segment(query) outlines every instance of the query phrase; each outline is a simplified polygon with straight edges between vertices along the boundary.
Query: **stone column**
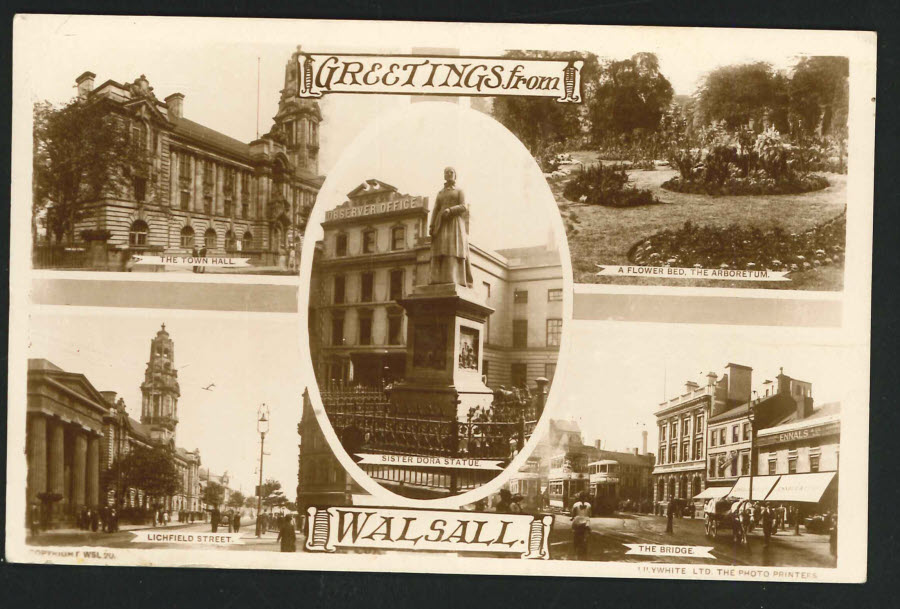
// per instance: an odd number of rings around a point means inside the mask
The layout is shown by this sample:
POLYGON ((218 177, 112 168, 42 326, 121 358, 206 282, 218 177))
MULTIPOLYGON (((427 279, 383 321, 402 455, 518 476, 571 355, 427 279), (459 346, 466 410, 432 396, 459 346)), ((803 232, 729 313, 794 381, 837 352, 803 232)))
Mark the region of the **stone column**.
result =
MULTIPOLYGON (((54 421, 51 426, 49 437, 50 442, 49 453, 49 465, 48 469, 49 479, 49 492, 56 494, 63 498, 65 492, 65 472, 64 427, 62 423, 58 421, 54 421)), ((54 504, 53 514, 55 520, 61 515, 63 499, 54 504)))
POLYGON ((100 504, 99 493, 100 453, 99 454, 100 438, 93 434, 89 436, 87 443, 86 474, 86 504, 91 507, 95 507, 100 504))
POLYGON ((28 503, 40 500, 36 497, 47 490, 47 439, 46 418, 41 414, 34 413, 29 420, 28 465, 28 503))
POLYGON ((85 505, 85 489, 86 467, 87 439, 85 430, 78 429, 75 434, 72 469, 72 502, 76 509, 85 505))

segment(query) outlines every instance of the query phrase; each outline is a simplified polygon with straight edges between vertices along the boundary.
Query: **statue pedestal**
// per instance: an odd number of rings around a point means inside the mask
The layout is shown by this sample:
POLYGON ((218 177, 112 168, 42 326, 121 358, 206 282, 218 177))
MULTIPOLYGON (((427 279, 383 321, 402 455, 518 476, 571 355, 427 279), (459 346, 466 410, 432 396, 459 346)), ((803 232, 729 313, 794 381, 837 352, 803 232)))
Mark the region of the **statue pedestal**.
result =
POLYGON ((406 378, 393 386, 391 401, 400 413, 412 413, 424 407, 438 408, 443 416, 464 420, 470 409, 478 406, 489 408, 493 401, 493 393, 482 381, 482 362, 486 321, 493 312, 471 288, 449 283, 416 287, 411 295, 397 302, 406 310, 408 323, 407 332, 408 342, 407 349, 406 378))

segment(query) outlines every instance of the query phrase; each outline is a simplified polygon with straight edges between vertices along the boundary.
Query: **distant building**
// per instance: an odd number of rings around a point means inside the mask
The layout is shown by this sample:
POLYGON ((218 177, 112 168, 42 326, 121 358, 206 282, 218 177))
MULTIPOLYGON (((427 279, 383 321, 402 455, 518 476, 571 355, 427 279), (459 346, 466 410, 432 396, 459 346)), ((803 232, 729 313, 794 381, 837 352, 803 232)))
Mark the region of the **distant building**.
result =
POLYGON ((95 88, 95 74, 87 71, 76 79, 77 97, 85 103, 103 103, 110 113, 127 123, 134 143, 147 151, 150 163, 133 171, 129 187, 122 192, 109 193, 86 207, 84 216, 75 224, 75 243, 83 243, 84 235, 90 233, 94 239, 108 231, 105 248, 131 253, 186 254, 205 247, 209 255, 239 254, 259 266, 286 266, 288 251, 294 247, 299 254, 300 242, 307 218, 324 178, 318 174, 319 127, 322 117, 317 101, 299 97, 297 50, 286 63, 284 84, 271 131, 248 145, 186 118, 184 110, 185 95, 175 92, 160 101, 144 75, 125 85, 109 79, 95 88))
POLYGON ((297 496, 297 508, 299 513, 305 514, 308 507, 323 507, 353 505, 353 495, 360 495, 365 493, 346 471, 339 461, 322 432, 311 403, 308 392, 304 391, 301 418, 297 430, 300 437, 299 454, 297 496))
MULTIPOLYGON (((404 309, 396 301, 410 294, 415 286, 428 284, 431 252, 428 231, 428 197, 401 194, 396 187, 370 178, 349 193, 345 202, 325 214, 323 239, 317 244, 310 287, 310 337, 313 362, 320 388, 335 384, 379 385, 405 376, 407 340, 407 323, 404 309)), ((562 334, 562 263, 559 250, 553 245, 490 251, 470 242, 474 288, 495 311, 488 320, 484 347, 483 368, 489 387, 533 386, 536 378, 553 378, 562 334)))

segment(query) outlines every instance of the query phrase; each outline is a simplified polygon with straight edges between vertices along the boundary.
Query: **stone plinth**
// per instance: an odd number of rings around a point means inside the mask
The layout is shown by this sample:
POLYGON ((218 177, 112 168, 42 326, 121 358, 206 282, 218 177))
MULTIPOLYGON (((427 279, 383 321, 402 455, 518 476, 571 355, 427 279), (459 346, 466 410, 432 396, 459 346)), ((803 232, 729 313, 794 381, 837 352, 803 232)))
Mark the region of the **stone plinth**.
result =
POLYGON ((471 288, 454 284, 436 284, 416 287, 408 297, 397 302, 406 310, 408 320, 406 376, 404 381, 394 384, 391 398, 394 406, 401 412, 413 412, 426 406, 437 407, 444 416, 464 419, 470 408, 478 406, 489 408, 493 400, 493 393, 483 382, 482 371, 485 323, 493 312, 471 288))

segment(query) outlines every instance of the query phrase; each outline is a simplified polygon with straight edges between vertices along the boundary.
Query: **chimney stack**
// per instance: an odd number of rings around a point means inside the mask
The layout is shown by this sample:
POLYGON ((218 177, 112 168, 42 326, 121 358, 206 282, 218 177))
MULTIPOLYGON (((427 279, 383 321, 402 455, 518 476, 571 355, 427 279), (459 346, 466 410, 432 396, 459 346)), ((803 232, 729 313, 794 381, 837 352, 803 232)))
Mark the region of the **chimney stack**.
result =
POLYGON ((642 434, 642 454, 646 456, 647 455, 648 435, 648 431, 643 429, 642 434))
POLYGON ((76 78, 77 95, 79 99, 86 99, 88 95, 94 88, 94 80, 96 76, 93 72, 87 71, 76 78))
POLYGON ((686 381, 685 386, 686 393, 691 393, 697 389, 699 388, 699 384, 695 382, 691 381, 686 381))
POLYGON ((636 456, 640 455, 639 454, 638 448, 636 447, 634 448, 633 449, 633 454, 636 456))
POLYGON ((595 443, 594 444, 596 449, 601 450, 602 450, 602 440, 598 439, 595 439, 595 443))
POLYGON ((751 390, 752 368, 744 365, 729 363, 726 367, 728 370, 728 377, 727 398, 729 402, 735 402, 739 404, 747 403, 751 398, 751 390))
POLYGON ((168 110, 169 118, 183 118, 183 104, 185 97, 182 93, 173 93, 165 98, 165 102, 168 110))

